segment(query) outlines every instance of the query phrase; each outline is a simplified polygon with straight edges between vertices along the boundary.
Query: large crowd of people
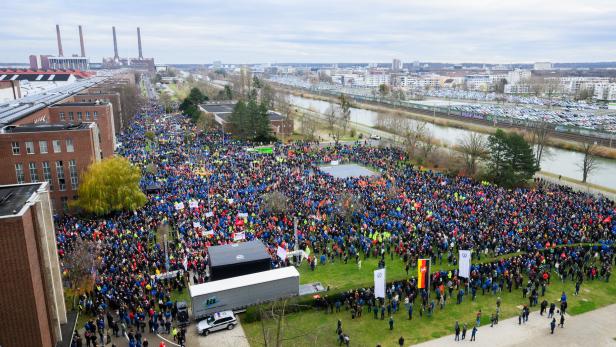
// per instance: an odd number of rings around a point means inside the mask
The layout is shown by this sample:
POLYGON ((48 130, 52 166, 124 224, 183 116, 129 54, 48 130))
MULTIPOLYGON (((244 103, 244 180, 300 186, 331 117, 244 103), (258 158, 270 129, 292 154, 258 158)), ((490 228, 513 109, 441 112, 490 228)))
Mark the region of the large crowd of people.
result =
POLYGON ((459 303, 470 295, 473 300, 477 292, 497 295, 501 291, 523 288, 531 306, 537 305, 537 296, 543 293, 553 271, 575 281, 600 278, 608 281, 614 261, 613 242, 616 237, 615 205, 613 201, 541 182, 531 189, 523 188, 510 190, 464 177, 454 177, 412 166, 403 150, 392 147, 378 147, 365 143, 327 145, 305 142, 274 146, 272 155, 249 150, 254 145, 235 140, 224 132, 200 132, 182 115, 166 115, 159 106, 152 104, 144 109, 118 139, 122 144, 117 153, 142 168, 142 188, 147 194, 148 202, 142 209, 92 219, 67 215, 56 219, 57 241, 61 259, 70 252, 79 238, 96 242, 97 257, 93 288, 79 298, 79 309, 95 318, 84 327, 88 346, 104 341, 107 335, 128 335, 133 346, 144 346, 141 336, 144 331, 166 333, 182 343, 184 332, 176 329, 177 304, 170 293, 184 290, 187 284, 207 281, 208 246, 261 239, 272 255, 272 267, 288 266, 290 262, 277 256, 277 248, 309 250, 309 263, 315 263, 322 256, 329 260, 379 258, 386 266, 386 255, 403 261, 411 268, 418 258, 431 258, 435 262, 456 262, 457 249, 473 249, 474 259, 523 252, 518 256, 474 266, 469 281, 459 278, 456 271, 434 273, 432 277, 433 295, 417 289, 414 280, 395 281, 387 289, 387 299, 376 303, 369 288, 349 292, 326 303, 331 308, 345 306, 357 316, 364 310, 383 319, 384 314, 404 310, 412 318, 413 302, 418 299, 422 303, 418 315, 430 314, 453 298, 459 303), (319 170, 320 165, 332 161, 357 163, 374 169, 379 175, 371 177, 336 178, 319 170), (276 190, 287 198, 286 208, 279 211, 267 210, 266 194, 276 190), (166 247, 158 235, 167 228, 173 236, 166 247), (573 245, 591 242, 602 246, 553 248, 562 245, 573 245), (294 220, 298 221, 298 238, 294 238, 294 220), (154 132, 155 141, 148 140, 147 132, 154 132), (178 270, 174 276, 160 276, 178 270))

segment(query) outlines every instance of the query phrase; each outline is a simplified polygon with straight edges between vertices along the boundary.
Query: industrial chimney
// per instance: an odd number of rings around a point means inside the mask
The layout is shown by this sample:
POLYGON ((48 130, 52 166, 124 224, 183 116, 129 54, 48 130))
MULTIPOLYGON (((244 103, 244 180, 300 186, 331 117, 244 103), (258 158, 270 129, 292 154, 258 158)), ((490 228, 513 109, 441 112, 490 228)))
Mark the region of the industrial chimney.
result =
POLYGON ((81 51, 81 57, 85 57, 85 52, 84 41, 83 37, 82 26, 80 25, 78 26, 79 30, 80 45, 81 51))
POLYGON ((63 57, 63 52, 61 38, 59 25, 57 23, 56 28, 57 36, 58 52, 58 53, 60 57, 63 57))
POLYGON ((114 60, 118 61, 119 59, 117 44, 117 41, 115 27, 114 25, 112 28, 113 35, 114 51, 114 60))
POLYGON ((142 48, 141 40, 140 29, 141 28, 137 27, 138 43, 138 47, 139 59, 141 60, 143 59, 142 48))

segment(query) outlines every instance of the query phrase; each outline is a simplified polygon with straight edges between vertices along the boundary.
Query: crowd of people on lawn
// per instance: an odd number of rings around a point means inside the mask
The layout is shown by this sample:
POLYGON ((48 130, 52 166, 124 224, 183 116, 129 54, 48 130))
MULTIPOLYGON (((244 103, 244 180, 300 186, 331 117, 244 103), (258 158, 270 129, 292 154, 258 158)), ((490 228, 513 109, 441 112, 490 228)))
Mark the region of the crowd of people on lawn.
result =
POLYGON ((365 143, 323 145, 311 142, 274 145, 272 155, 251 150, 254 145, 237 140, 219 131, 208 132, 197 130, 186 116, 165 114, 160 106, 153 104, 146 107, 118 139, 122 144, 117 153, 142 168, 142 187, 148 198, 147 205, 135 211, 121 212, 97 218, 66 215, 56 219, 57 242, 61 260, 76 246, 78 238, 96 243, 94 286, 79 298, 79 309, 93 318, 84 326, 88 346, 104 343, 107 335, 130 337, 130 347, 147 346, 142 337, 143 332, 169 334, 182 344, 185 330, 177 329, 177 305, 173 293, 182 292, 189 283, 201 283, 209 279, 206 269, 209 246, 260 239, 272 255, 272 267, 289 266, 289 259, 279 259, 277 248, 292 250, 297 246, 307 255, 308 265, 315 271, 329 263, 378 259, 380 266, 403 261, 409 278, 388 283, 386 299, 375 299, 371 288, 362 288, 323 298, 317 303, 330 311, 349 310, 351 318, 361 318, 362 311, 378 320, 403 311, 408 317, 430 315, 447 305, 475 299, 477 294, 498 296, 503 291, 521 290, 530 307, 537 305, 555 275, 561 280, 575 281, 577 289, 586 280, 609 280, 614 262, 614 240, 616 236, 616 213, 614 201, 539 181, 531 188, 508 189, 464 177, 452 177, 411 165, 407 154, 400 148, 375 146, 365 143), (431 258, 435 270, 442 262, 455 267, 459 248, 474 250, 470 279, 459 277, 456 270, 435 272, 431 275, 430 290, 417 289, 415 264, 419 258, 431 258), (378 176, 337 178, 321 171, 319 166, 332 162, 355 163, 374 169, 378 176), (285 196, 284 208, 272 210, 266 200, 274 191, 285 196), (169 230, 171 235, 166 254, 159 230, 169 230), (294 220, 297 220, 298 238, 294 237, 294 220), (174 276, 163 276, 175 270, 174 276))

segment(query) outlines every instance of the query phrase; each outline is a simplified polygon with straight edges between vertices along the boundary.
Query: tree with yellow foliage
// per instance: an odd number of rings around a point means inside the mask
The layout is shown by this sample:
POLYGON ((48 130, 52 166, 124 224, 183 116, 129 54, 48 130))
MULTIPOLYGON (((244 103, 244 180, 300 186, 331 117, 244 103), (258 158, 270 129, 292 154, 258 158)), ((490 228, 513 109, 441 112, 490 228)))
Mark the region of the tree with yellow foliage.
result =
POLYGON ((146 203, 146 197, 140 189, 139 184, 141 177, 141 173, 139 168, 133 165, 125 158, 116 156, 91 164, 81 178, 81 183, 78 190, 78 200, 75 201, 74 206, 89 214, 102 215, 117 211, 128 211, 138 209, 146 203))

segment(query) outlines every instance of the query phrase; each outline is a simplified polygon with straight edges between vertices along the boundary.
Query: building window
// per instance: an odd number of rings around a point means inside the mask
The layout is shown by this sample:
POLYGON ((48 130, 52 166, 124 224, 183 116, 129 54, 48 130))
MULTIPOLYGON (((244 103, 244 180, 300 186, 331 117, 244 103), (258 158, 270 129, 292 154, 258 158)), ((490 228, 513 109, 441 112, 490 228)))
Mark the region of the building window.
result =
POLYGON ((12 149, 13 155, 19 155, 20 153, 20 147, 19 142, 12 142, 12 149))
POLYGON ((73 140, 71 139, 66 139, 66 151, 69 152, 74 152, 73 140))
POLYGON ((97 111, 93 111, 93 119, 96 120, 98 119, 98 116, 97 111))
POLYGON ((69 119, 70 121, 74 121, 74 113, 72 112, 67 113, 69 114, 69 119))
POLYGON ((44 161, 46 162, 42 162, 43 174, 43 179, 48 182, 50 191, 53 191, 53 186, 51 172, 49 162, 44 161))
POLYGON ((65 116, 64 112, 59 112, 59 117, 60 121, 65 121, 65 116))
POLYGON ((71 184, 73 190, 77 190, 78 186, 78 174, 76 164, 76 160, 69 160, 69 169, 71 184))
POLYGON ((66 189, 65 177, 64 173, 63 162, 61 161, 56 161, 56 172, 60 191, 65 191, 66 189))
POLYGON ((61 196, 61 203, 63 211, 66 212, 68 211, 68 197, 63 196, 62 198, 61 196))
POLYGON ((49 152, 48 151, 47 141, 39 141, 39 149, 41 154, 45 154, 49 152))
POLYGON ((36 167, 36 163, 32 162, 30 162, 29 165, 29 170, 30 174, 31 182, 38 182, 38 175, 36 167))
POLYGON ((85 114, 85 118, 88 122, 90 119, 90 113, 88 110, 85 114))
POLYGON ((35 153, 34 149, 34 145, 32 141, 27 141, 25 142, 26 150, 27 154, 33 154, 35 153))
POLYGON ((54 153, 60 153, 61 151, 61 144, 60 140, 53 140, 52 143, 53 143, 53 147, 54 153))
POLYGON ((82 119, 82 112, 77 112, 77 117, 80 122, 82 119))
POLYGON ((15 163, 15 167, 17 182, 19 184, 21 184, 25 182, 25 180, 23 168, 23 164, 19 163, 17 163, 16 165, 15 163))

